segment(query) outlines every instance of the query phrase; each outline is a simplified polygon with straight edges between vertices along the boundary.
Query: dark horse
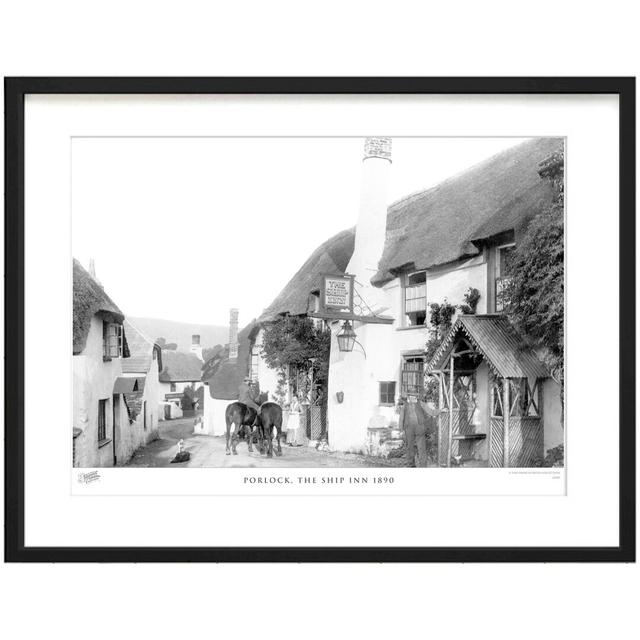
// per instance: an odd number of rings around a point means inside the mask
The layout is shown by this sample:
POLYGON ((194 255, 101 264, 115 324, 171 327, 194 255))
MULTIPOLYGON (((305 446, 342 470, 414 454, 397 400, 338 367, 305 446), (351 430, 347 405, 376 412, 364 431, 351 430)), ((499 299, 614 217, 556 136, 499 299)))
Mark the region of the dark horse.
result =
POLYGON ((276 427, 276 435, 277 443, 276 456, 282 456, 281 440, 282 434, 282 409, 277 403, 271 402, 266 402, 260 406, 259 416, 260 428, 262 433, 260 450, 263 454, 265 451, 264 441, 267 440, 266 449, 267 457, 273 457, 273 435, 272 428, 276 427))
POLYGON ((227 406, 225 411, 226 433, 226 454, 230 455, 232 450, 234 455, 237 455, 236 447, 239 437, 240 430, 243 429, 248 433, 247 441, 249 451, 253 451, 252 443, 253 437, 253 427, 257 420, 256 410, 240 402, 233 402, 227 406), (229 445, 231 438, 231 451, 229 445), (230 430, 233 424, 233 431, 230 430))
POLYGON ((276 456, 282 455, 281 443, 282 427, 282 410, 278 404, 271 402, 264 402, 261 406, 257 415, 254 409, 241 402, 233 402, 225 409, 226 433, 226 455, 232 454, 237 455, 236 447, 241 429, 245 431, 249 452, 253 451, 252 443, 254 434, 254 427, 256 427, 256 435, 258 436, 260 453, 265 454, 265 438, 267 438, 266 452, 268 457, 272 457, 273 453, 272 430, 275 425, 277 433, 277 443, 276 456), (231 449, 228 447, 231 439, 231 449), (233 424, 233 431, 230 429, 233 424))

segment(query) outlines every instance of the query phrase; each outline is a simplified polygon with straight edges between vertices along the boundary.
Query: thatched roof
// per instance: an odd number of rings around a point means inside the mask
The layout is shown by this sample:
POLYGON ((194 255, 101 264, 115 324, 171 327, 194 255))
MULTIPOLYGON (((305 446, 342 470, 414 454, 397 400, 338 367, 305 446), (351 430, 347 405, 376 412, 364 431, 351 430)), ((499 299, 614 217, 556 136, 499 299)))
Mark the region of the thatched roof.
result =
MULTIPOLYGON (((422 269, 454 261, 465 256, 477 254, 482 240, 509 230, 520 231, 552 198, 552 187, 538 175, 539 164, 564 145, 562 138, 541 138, 528 141, 507 150, 432 188, 400 200, 388 208, 386 245, 373 283, 380 286, 405 269, 422 269)), ((216 399, 233 400, 238 397, 238 387, 248 372, 251 343, 261 323, 272 321, 282 314, 302 315, 308 312, 309 294, 321 288, 321 273, 344 274, 354 250, 355 228, 338 233, 317 248, 258 319, 247 326, 239 333, 239 356, 235 363, 215 355, 205 366, 202 379, 208 383, 211 396, 216 399)))
POLYGON ((145 374, 149 372, 153 362, 153 352, 156 351, 156 358, 159 371, 162 371, 162 357, 160 348, 149 338, 145 334, 135 327, 127 320, 125 320, 124 327, 131 356, 122 362, 122 369, 123 373, 138 373, 145 374))
POLYGON ((220 358, 218 354, 205 364, 203 372, 203 381, 209 385, 209 392, 212 398, 224 400, 237 400, 239 387, 244 378, 249 372, 251 347, 254 339, 260 328, 260 324, 253 320, 238 333, 238 356, 236 360, 232 361, 228 359, 228 350, 226 357, 220 358))
MULTIPOLYGON (((386 243, 377 273, 371 281, 379 287, 406 269, 425 269, 477 254, 482 240, 513 229, 518 234, 552 199, 552 186, 538 174, 540 164, 563 146, 563 138, 535 138, 508 149, 434 187, 399 200, 388 208, 386 243)), ((314 252, 260 317, 260 321, 269 321, 279 314, 301 315, 307 312, 309 294, 321 286, 320 273, 343 274, 353 254, 355 230, 349 228, 325 242, 314 252)))
POLYGON ((96 281, 82 266, 74 257, 73 262, 73 355, 80 355, 85 347, 91 324, 91 320, 94 315, 99 315, 105 320, 110 322, 123 323, 124 315, 103 289, 96 281))
POLYGON ((163 366, 159 378, 161 382, 187 382, 198 381, 201 379, 202 367, 202 362, 195 354, 178 351, 162 350, 162 362, 163 366))
POLYGON ((301 315, 307 313, 309 295, 312 291, 321 289, 321 274, 325 273, 338 274, 344 274, 354 249, 355 229, 352 228, 341 232, 331 238, 318 247, 259 318, 263 321, 273 320, 277 315, 287 313, 294 315, 301 315))
POLYGON ((563 146, 563 138, 535 138, 508 149, 428 190, 409 196, 391 205, 388 210, 387 227, 387 240, 377 273, 371 282, 380 285, 392 278, 405 268, 422 269, 451 262, 465 256, 478 254, 479 249, 472 241, 498 234, 511 229, 517 232, 552 199, 552 188, 548 181, 542 180, 538 172, 540 163, 563 146))

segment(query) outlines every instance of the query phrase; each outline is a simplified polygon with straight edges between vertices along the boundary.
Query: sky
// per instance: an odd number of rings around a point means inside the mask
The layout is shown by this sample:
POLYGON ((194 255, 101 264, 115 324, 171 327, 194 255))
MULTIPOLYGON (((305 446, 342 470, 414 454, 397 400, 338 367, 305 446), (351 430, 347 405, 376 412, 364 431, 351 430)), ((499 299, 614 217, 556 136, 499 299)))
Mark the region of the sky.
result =
MULTIPOLYGON (((86 268, 93 257, 97 276, 107 292, 126 315, 227 326, 231 306, 239 309, 241 326, 260 315, 312 253, 326 239, 357 222, 364 138, 154 138, 86 137, 72 140, 72 251, 86 268)), ((388 195, 389 203, 438 183, 511 146, 523 142, 523 138, 394 138, 388 195)))

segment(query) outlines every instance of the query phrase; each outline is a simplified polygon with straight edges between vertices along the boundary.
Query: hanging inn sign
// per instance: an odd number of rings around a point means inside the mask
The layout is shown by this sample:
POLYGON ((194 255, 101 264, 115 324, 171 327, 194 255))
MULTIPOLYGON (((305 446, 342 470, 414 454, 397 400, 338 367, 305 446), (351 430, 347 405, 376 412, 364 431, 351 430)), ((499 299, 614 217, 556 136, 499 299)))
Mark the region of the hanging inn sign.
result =
POLYGON ((371 310, 358 291, 354 276, 349 274, 321 274, 319 309, 313 312, 309 312, 307 316, 331 320, 347 320, 371 323, 389 324, 393 322, 393 318, 376 314, 371 310))
POLYGON ((321 300, 321 310, 329 312, 334 312, 353 313, 354 276, 350 275, 341 276, 337 275, 324 274, 322 277, 321 300))

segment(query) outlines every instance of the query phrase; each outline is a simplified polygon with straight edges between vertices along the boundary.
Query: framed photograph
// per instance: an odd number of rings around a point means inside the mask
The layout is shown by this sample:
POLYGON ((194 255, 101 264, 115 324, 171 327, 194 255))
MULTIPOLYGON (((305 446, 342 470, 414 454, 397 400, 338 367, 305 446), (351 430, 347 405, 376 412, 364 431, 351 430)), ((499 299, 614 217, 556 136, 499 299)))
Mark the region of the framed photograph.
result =
POLYGON ((7 78, 5 82, 6 559, 10 561, 556 562, 635 561, 635 78, 7 78))

